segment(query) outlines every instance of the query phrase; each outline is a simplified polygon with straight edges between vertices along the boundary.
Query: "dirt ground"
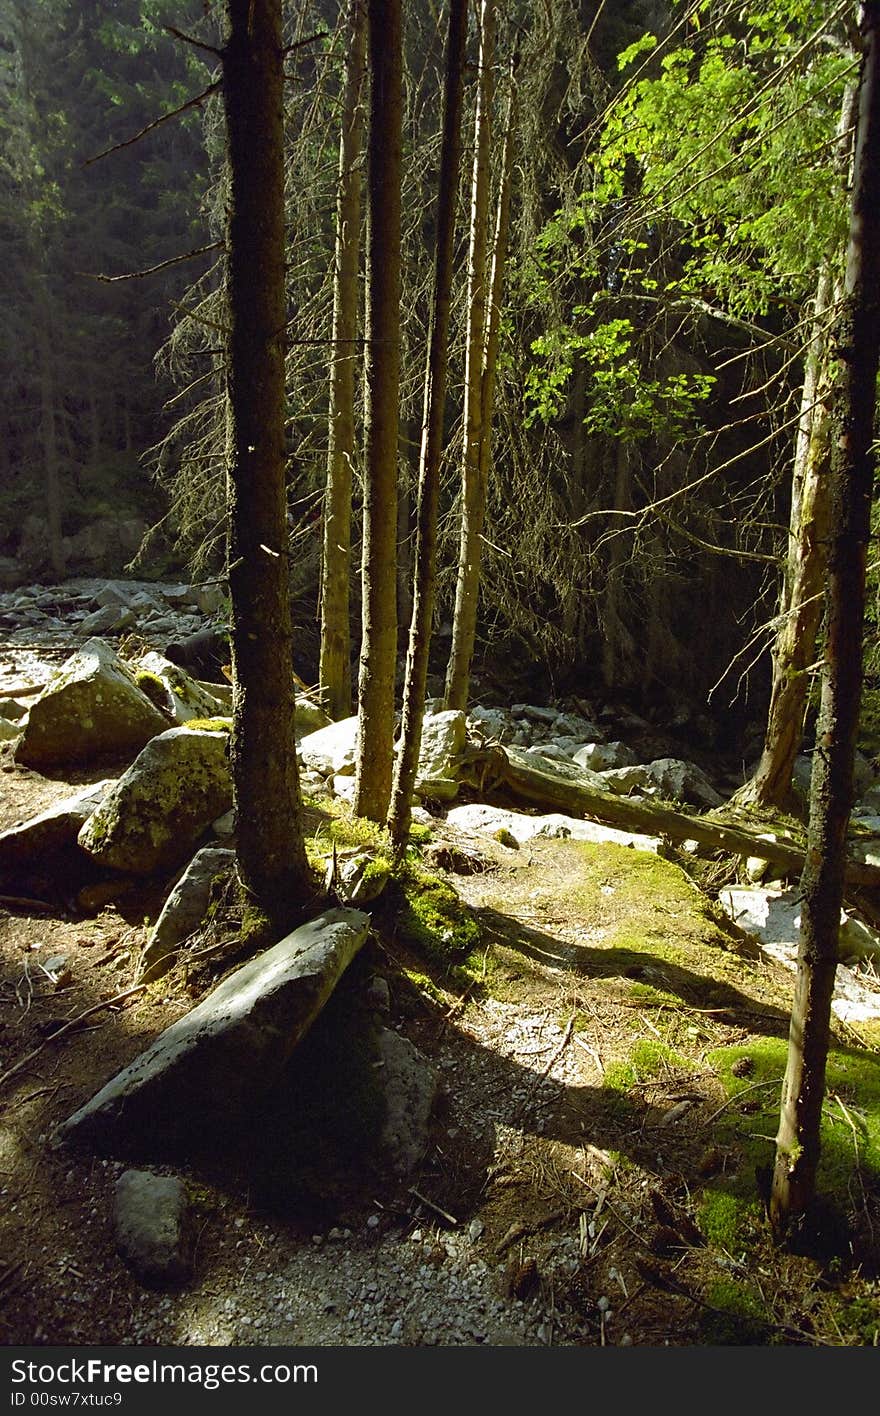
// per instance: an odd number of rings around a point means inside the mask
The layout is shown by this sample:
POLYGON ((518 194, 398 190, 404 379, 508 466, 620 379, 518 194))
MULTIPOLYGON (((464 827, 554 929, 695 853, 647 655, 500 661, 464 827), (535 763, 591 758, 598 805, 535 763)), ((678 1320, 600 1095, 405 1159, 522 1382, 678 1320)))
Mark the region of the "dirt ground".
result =
MULTIPOLYGON (((357 977, 383 976, 389 985, 391 1021, 437 1065, 444 1081, 434 1137, 420 1172, 396 1192, 329 1195, 327 1203, 279 1208, 236 1176, 192 1172, 203 1212, 195 1283, 183 1294, 146 1294, 115 1251, 111 1220, 114 1161, 58 1148, 53 1129, 197 999, 212 979, 207 972, 175 970, 160 988, 133 990, 136 958, 168 889, 165 880, 119 889, 95 881, 91 898, 56 902, 9 894, 0 901, 0 1337, 3 1344, 519 1342, 572 1345, 877 1344, 880 1313, 875 1233, 880 1234, 878 1194, 866 1180, 853 1198, 848 1254, 796 1254, 776 1246, 758 1221, 745 1250, 703 1233, 698 1224, 705 1190, 745 1163, 733 1123, 755 1109, 745 1094, 734 1107, 711 1058, 719 1049, 748 1047, 786 1036, 791 976, 709 922, 701 939, 698 891, 685 880, 653 908, 623 883, 613 851, 597 858, 586 888, 584 854, 572 842, 536 839, 515 851, 493 840, 464 842, 438 817, 425 856, 455 886, 480 926, 483 968, 466 983, 432 971, 379 907, 357 977), (305 1253, 326 1255, 334 1242, 368 1274, 383 1236, 403 1254, 418 1246, 422 1319, 394 1317, 394 1293, 383 1295, 386 1326, 348 1314, 348 1330, 333 1302, 302 1302, 294 1329, 265 1314, 265 1291, 305 1253), (484 1334, 433 1309, 426 1273, 452 1264, 464 1243, 492 1291, 484 1334), (654 1060, 621 1085, 618 1068, 652 1047, 654 1060), (750 1297, 739 1303, 719 1298, 730 1288, 750 1297), (620 947, 631 919, 634 942, 620 947), (260 1281, 242 1289, 243 1271, 260 1281)), ((50 777, 19 767, 6 746, 0 755, 0 830, 22 821, 107 771, 50 777)))

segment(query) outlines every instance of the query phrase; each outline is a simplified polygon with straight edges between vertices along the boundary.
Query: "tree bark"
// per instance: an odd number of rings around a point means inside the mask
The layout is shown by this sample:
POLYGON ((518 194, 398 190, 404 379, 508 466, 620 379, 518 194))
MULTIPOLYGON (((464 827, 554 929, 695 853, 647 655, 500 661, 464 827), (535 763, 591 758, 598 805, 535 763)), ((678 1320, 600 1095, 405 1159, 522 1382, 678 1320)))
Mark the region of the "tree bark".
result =
POLYGON ((858 723, 862 676, 862 640, 874 462, 872 450, 878 366, 880 362, 880 162, 880 0, 869 0, 862 9, 863 55, 843 309, 835 336, 834 355, 839 367, 833 416, 834 442, 830 468, 832 499, 827 575, 826 641, 817 747, 814 753, 807 857, 801 884, 803 897, 800 943, 770 1206, 771 1224, 780 1237, 809 1209, 815 1195, 830 1024, 830 1005, 838 957, 838 938, 845 869, 845 846, 851 806, 854 749, 858 723))
POLYGON ((40 364, 40 425, 44 464, 47 525, 47 545, 51 570, 56 579, 63 579, 65 571, 65 559, 62 539, 61 498, 56 423, 56 385, 52 350, 50 301, 44 290, 44 277, 38 276, 41 289, 37 338, 40 364))
POLYGON ((462 502, 460 539, 452 640, 446 678, 445 695, 448 708, 463 710, 467 707, 471 661, 474 648, 479 588, 481 535, 486 503, 481 495, 480 450, 483 428, 483 379, 488 295, 487 263, 491 130, 491 116, 494 88, 492 67, 494 55, 495 0, 482 0, 480 19, 479 78, 476 109, 467 288, 468 328, 465 362, 465 422, 462 461, 462 502))
POLYGON ((412 798, 420 751, 429 655, 434 611, 438 505, 446 396, 457 190, 461 158, 461 127, 464 59, 467 22, 467 0, 450 0, 449 25, 446 49, 441 159, 438 196, 433 308, 424 390, 424 407, 418 490, 413 603, 404 682, 401 730, 388 824, 396 854, 402 853, 410 830, 412 798))
POLYGON ((222 58, 228 160, 226 314, 228 324, 227 349, 228 574, 231 599, 231 645, 234 680, 231 761, 237 824, 238 869, 244 892, 279 926, 292 922, 308 889, 309 876, 300 820, 300 796, 294 733, 294 692, 291 615, 288 591, 284 439, 285 391, 285 265, 281 0, 226 0, 227 36, 222 58))
POLYGON ((402 110, 401 0, 368 0, 368 47, 371 90, 368 154, 368 216, 365 391, 365 484, 362 577, 362 641, 359 669, 358 740, 354 808, 357 814, 384 824, 391 794, 394 729, 394 698, 397 639, 396 572, 398 415, 400 346, 401 148, 402 110))
MULTIPOLYGON (((811 676, 824 606, 825 570, 830 504, 830 481, 827 475, 829 448, 832 369, 825 326, 830 311, 842 295, 840 284, 827 266, 819 275, 813 313, 813 336, 807 354, 793 472, 787 569, 780 608, 780 622, 774 646, 771 696, 762 756, 753 776, 736 794, 736 802, 787 809, 791 806, 793 766, 802 743, 811 676)), ((849 84, 845 92, 838 129, 835 166, 844 189, 850 165, 856 97, 855 87, 849 84)))
POLYGON ((350 0, 348 53, 340 143, 335 260, 333 335, 330 393, 328 461, 324 510, 321 594, 321 633, 319 677, 323 704, 331 719, 341 719, 351 713, 350 562, 352 469, 355 447, 354 402, 359 300, 358 281, 361 216, 361 161, 364 125, 362 99, 366 54, 366 0, 350 0))

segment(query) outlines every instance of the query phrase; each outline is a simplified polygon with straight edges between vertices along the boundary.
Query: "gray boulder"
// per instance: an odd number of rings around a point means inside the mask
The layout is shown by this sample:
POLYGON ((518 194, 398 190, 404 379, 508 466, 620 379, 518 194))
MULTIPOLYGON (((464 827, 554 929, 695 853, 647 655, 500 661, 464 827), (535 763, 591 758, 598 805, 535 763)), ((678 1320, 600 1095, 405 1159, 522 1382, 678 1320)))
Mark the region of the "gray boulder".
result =
POLYGON ((638 760, 634 751, 621 741, 605 742, 595 741, 584 744, 573 756, 575 763, 596 772, 629 767, 636 765, 638 760))
POLYGON ((135 667, 135 677, 141 688, 160 708, 164 707, 176 724, 181 725, 194 719, 208 719, 229 714, 225 701, 210 692, 208 688, 190 676, 185 669, 172 663, 156 651, 150 651, 139 659, 135 667), (164 704, 159 698, 164 689, 164 704))
POLYGON ((356 715, 329 724, 303 736, 298 743, 298 755, 305 766, 319 772, 322 776, 353 775, 355 771, 358 720, 356 715))
POLYGON ((75 794, 65 798, 37 816, 0 834, 0 878, 8 880, 30 865, 75 843, 80 830, 105 797, 115 780, 111 778, 83 788, 75 794))
POLYGON ((409 1040, 390 1029, 383 1028, 378 1035, 378 1070, 385 1097, 385 1118, 380 1137, 380 1149, 388 1169, 399 1178, 410 1176, 424 1157, 429 1141, 430 1122, 438 1090, 439 1079, 435 1070, 409 1040))
POLYGON ((467 734, 465 714, 457 709, 424 714, 419 760, 415 786, 416 793, 423 799, 451 800, 457 795, 458 785, 456 778, 458 760, 465 744, 467 734))
POLYGON ((114 1228, 118 1252, 143 1284, 157 1288, 178 1288, 192 1276, 195 1241, 192 1207, 186 1186, 180 1178, 127 1168, 116 1182, 114 1200, 114 1228))
POLYGON ((724 799, 715 789, 700 768, 692 763, 672 758, 661 758, 653 761, 647 765, 647 771, 651 780, 665 799, 690 803, 701 807, 710 808, 721 805, 724 799))
POLYGON ((235 850, 221 847, 206 847, 197 852, 167 898, 160 915, 150 934, 140 959, 137 974, 138 981, 151 981, 165 973, 173 964, 178 945, 190 935, 204 919, 210 902, 212 885, 215 879, 232 869, 235 859, 235 850))
POLYGON ((62 1141, 84 1141, 109 1152, 141 1152, 150 1145, 172 1150, 208 1144, 222 1147, 230 1129, 245 1124, 258 1098, 277 1080, 297 1044, 306 1034, 368 935, 370 916, 354 909, 334 909, 319 916, 231 974, 196 1007, 160 1034, 150 1047, 114 1077, 95 1096, 60 1125, 57 1137, 62 1141))
POLYGON ((182 726, 162 732, 148 743, 81 829, 78 838, 79 847, 103 865, 142 876, 179 867, 210 824, 232 806, 232 784, 227 755, 228 735, 225 731, 195 730, 182 726))
POLYGON ((138 686, 133 675, 105 642, 93 638, 63 664, 32 704, 24 731, 13 752, 17 763, 36 768, 137 753, 150 739, 167 728, 167 720, 138 686))

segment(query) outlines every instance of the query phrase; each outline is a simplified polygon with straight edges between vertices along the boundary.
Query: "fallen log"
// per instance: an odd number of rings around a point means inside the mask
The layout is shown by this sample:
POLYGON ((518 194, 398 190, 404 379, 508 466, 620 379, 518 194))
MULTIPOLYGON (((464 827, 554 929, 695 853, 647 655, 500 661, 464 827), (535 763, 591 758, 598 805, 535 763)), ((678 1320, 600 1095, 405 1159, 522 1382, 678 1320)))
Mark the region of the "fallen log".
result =
MULTIPOLYGON (((616 795, 595 784, 596 774, 586 774, 562 764, 560 770, 549 770, 536 766, 533 758, 510 747, 491 747, 480 775, 483 791, 505 790, 521 803, 595 820, 630 831, 662 837, 675 843, 690 839, 705 847, 748 857, 757 857, 786 868, 787 874, 799 874, 803 868, 806 852, 791 839, 768 840, 754 832, 706 816, 692 815, 645 799, 616 795)), ((880 889, 880 867, 850 860, 846 868, 846 884, 880 889)))

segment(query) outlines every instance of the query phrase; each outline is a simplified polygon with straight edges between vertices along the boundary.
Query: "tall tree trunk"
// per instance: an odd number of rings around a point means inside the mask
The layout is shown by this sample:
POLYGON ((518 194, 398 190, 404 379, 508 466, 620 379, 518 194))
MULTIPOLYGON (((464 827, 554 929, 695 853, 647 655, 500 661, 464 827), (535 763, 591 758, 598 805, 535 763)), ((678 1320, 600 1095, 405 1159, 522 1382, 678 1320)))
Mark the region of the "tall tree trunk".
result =
POLYGON ((231 760, 237 823, 238 872, 246 894, 280 927, 292 922, 308 890, 309 877, 300 817, 300 796, 294 733, 294 692, 291 615, 288 590, 284 439, 285 389, 285 238, 284 221, 282 0, 226 0, 227 37, 222 56, 228 158, 226 316, 229 326, 227 356, 228 565, 231 602, 231 644, 234 681, 231 760))
POLYGON ((56 579, 62 579, 65 571, 65 559, 62 539, 61 500, 56 422, 56 386, 51 333, 51 311, 49 298, 45 291, 43 279, 40 279, 40 293, 37 337, 40 366, 40 425, 44 464, 47 526, 47 545, 50 567, 56 579))
POLYGON ((402 73, 400 0, 368 0, 368 45, 371 92, 368 155, 368 217, 365 386, 365 482, 362 577, 362 640, 359 669, 358 742, 354 807, 357 814, 383 824, 388 809, 392 781, 397 622, 396 601, 397 475, 400 338, 400 301, 402 73))
POLYGON ((817 747, 814 754, 807 856, 801 884, 803 898, 799 952, 770 1208, 772 1226, 779 1235, 807 1210, 814 1196, 820 1149, 820 1128, 844 878, 846 836, 851 806, 854 748, 858 724, 862 677, 862 642, 874 461, 872 450, 878 367, 880 362, 880 176, 880 0, 868 0, 862 11, 863 56, 843 308, 833 346, 839 366, 833 417, 832 496, 827 575, 826 643, 817 747))
POLYGON ((491 132, 491 117, 494 87, 492 66, 494 56, 495 0, 482 0, 480 19, 479 76, 476 108, 467 287, 468 328, 465 362, 465 420, 462 462, 462 502, 460 539, 452 640, 444 693, 448 707, 464 710, 467 706, 470 670, 475 638, 480 569, 480 542, 485 506, 480 494, 480 448, 482 432, 482 387, 488 295, 487 262, 491 132))
POLYGON ((441 159, 438 196, 433 308, 424 391, 424 408, 418 489, 413 604, 405 673, 400 742, 395 767, 389 827, 396 854, 403 853, 410 827, 412 798, 419 758, 434 607, 438 504, 446 395, 457 188, 461 158, 461 132, 463 76, 467 22, 467 0, 450 0, 449 25, 446 49, 441 159))
POLYGON ((324 510, 321 594, 321 633, 319 677, 324 706, 332 719, 346 717, 351 713, 350 560, 352 465, 355 447, 354 400, 359 300, 358 285, 361 215, 361 161, 364 129, 362 95, 366 58, 366 0, 350 0, 348 21, 349 41, 340 143, 335 260, 333 335, 330 392, 328 465, 324 510))
MULTIPOLYGON (((786 809, 791 804, 793 765, 802 743, 811 673, 823 611, 830 491, 827 467, 829 451, 832 366, 825 329, 829 312, 841 297, 841 287, 828 266, 820 272, 813 312, 813 335, 807 353, 793 471, 788 554, 778 629, 773 651, 772 689, 764 744, 760 761, 751 780, 736 794, 736 801, 786 809)), ((846 186, 851 157, 856 98, 855 85, 849 85, 845 92, 837 134, 836 166, 842 188, 846 186)))
MULTIPOLYGON (((622 611, 623 593, 622 577, 627 545, 626 539, 620 532, 622 518, 614 517, 610 519, 609 537, 601 611, 603 635, 601 660, 602 664, 602 677, 606 690, 612 691, 630 680, 635 646, 624 622, 622 611)), ((632 485, 631 446, 624 437, 617 441, 613 501, 613 510, 626 512, 632 508, 632 485)))

